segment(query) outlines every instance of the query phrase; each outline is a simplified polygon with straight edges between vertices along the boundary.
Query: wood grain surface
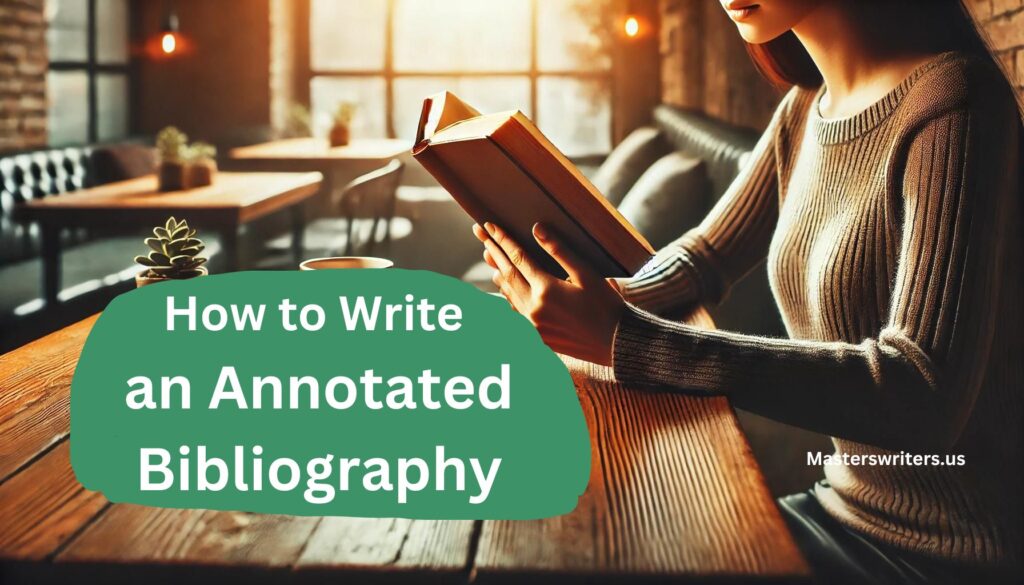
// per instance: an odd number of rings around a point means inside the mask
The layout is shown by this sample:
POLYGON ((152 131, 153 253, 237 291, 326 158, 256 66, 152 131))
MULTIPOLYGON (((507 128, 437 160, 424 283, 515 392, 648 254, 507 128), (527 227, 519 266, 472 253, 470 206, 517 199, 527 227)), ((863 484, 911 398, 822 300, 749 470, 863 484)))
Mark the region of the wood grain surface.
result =
MULTIPOLYGON (((567 358, 591 434, 592 462, 590 483, 575 512, 560 517, 531 521, 484 521, 473 569, 477 583, 514 582, 547 577, 558 582, 577 580, 698 579, 798 578, 807 574, 806 566, 776 508, 732 410, 725 398, 698 398, 672 393, 630 389, 615 382, 610 368, 567 358)), ((711 327, 708 313, 699 310, 688 321, 693 325, 711 327)))
POLYGON ((45 559, 105 508, 107 501, 101 494, 86 490, 78 483, 71 469, 69 443, 65 440, 23 472, 0 485, 0 514, 4 527, 0 532, 0 558, 36 560, 45 559))
POLYGON ((231 149, 229 154, 232 159, 263 160, 287 160, 301 162, 317 162, 328 164, 337 161, 381 161, 396 157, 411 150, 412 142, 399 139, 358 139, 345 146, 331 147, 325 139, 313 138, 294 138, 274 141, 231 149))
POLYGON ((21 218, 42 221, 64 222, 76 225, 88 222, 92 219, 101 218, 108 222, 117 219, 133 220, 176 213, 194 216, 228 218, 239 223, 263 216, 307 199, 318 192, 323 178, 320 173, 269 173, 220 171, 216 174, 212 185, 172 192, 157 192, 157 178, 152 175, 107 184, 62 195, 31 200, 19 206, 18 213, 21 218))
MULTIPOLYGON (((528 579, 606 581, 643 579, 758 578, 785 580, 806 576, 806 568, 774 506, 727 401, 627 389, 613 382, 609 369, 567 358, 590 429, 593 448, 591 482, 576 512, 539 521, 432 521, 392 519, 316 518, 198 510, 161 509, 106 502, 102 495, 85 490, 74 478, 69 462, 68 417, 70 377, 94 317, 0 357, 0 445, 0 582, 77 581, 88 582, 218 582, 242 578, 249 582, 322 582, 342 577, 359 581, 464 582, 522 581, 528 579)), ((709 326, 706 313, 699 313, 694 322, 709 326)))
POLYGON ((473 521, 439 521, 396 519, 369 519, 330 517, 324 519, 314 532, 296 566, 297 570, 327 573, 341 569, 369 574, 391 571, 412 574, 437 580, 462 581, 468 572, 474 525, 473 521))
POLYGON ((94 316, 13 351, 0 357, 0 456, 0 483, 69 434, 70 414, 70 383, 86 338, 97 317, 94 316))
POLYGON ((255 565, 268 568, 290 566, 297 557, 318 522, 318 518, 185 509, 163 509, 118 503, 91 525, 56 558, 58 562, 82 561, 128 563, 150 562, 163 563, 187 563, 203 565, 255 565))

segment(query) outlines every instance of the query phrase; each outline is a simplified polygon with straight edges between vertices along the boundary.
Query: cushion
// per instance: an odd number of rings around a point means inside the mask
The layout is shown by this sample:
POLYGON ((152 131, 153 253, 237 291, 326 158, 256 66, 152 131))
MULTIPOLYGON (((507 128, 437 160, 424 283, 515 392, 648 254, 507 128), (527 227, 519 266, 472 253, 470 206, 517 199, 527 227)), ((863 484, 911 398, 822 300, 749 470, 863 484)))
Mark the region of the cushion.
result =
POLYGON ((677 152, 661 157, 641 176, 627 194, 618 208, 621 214, 636 227, 656 249, 664 246, 701 221, 706 212, 710 193, 710 186, 704 162, 677 152))
POLYGON ((153 173, 156 167, 157 159, 155 149, 147 146, 132 144, 123 144, 95 148, 92 154, 92 161, 96 182, 100 184, 130 179, 153 173))
POLYGON ((598 189, 613 205, 618 206, 639 177, 658 159, 672 151, 670 144, 664 138, 658 129, 651 127, 641 127, 632 132, 617 146, 611 152, 592 178, 592 182, 598 189))

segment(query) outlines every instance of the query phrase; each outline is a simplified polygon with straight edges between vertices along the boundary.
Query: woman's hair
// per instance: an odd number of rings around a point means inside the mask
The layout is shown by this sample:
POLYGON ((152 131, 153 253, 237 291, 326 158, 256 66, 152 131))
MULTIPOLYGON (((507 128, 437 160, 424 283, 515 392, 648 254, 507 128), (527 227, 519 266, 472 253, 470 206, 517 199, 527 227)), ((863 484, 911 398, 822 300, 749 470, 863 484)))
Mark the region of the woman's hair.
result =
MULTIPOLYGON (((806 88, 818 87, 822 82, 821 74, 808 53, 793 32, 788 32, 765 44, 747 44, 747 49, 757 69, 769 82, 778 87, 785 88, 795 85, 806 88)), ((988 56, 1003 71, 1009 82, 1009 77, 999 61, 992 54, 986 42, 962 0, 928 0, 930 10, 937 15, 938 21, 946 25, 946 43, 948 47, 988 56)), ((901 0, 905 2, 917 3, 923 0, 901 0)))

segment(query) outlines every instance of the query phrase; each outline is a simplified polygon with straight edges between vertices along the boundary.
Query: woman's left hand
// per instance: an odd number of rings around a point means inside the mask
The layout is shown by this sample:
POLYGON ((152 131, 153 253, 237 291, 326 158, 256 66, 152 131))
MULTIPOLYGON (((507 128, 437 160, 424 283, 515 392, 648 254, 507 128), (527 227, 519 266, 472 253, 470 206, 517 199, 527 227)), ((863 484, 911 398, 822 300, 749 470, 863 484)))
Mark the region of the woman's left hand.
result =
POLYGON ((611 365, 613 337, 626 304, 615 285, 583 264, 557 237, 539 223, 534 226, 533 234, 537 242, 569 275, 569 280, 559 279, 546 272, 529 258, 523 248, 500 228, 486 222, 484 228, 473 225, 474 234, 485 246, 484 259, 495 270, 493 281, 513 307, 532 322, 547 345, 554 351, 603 365, 611 365))

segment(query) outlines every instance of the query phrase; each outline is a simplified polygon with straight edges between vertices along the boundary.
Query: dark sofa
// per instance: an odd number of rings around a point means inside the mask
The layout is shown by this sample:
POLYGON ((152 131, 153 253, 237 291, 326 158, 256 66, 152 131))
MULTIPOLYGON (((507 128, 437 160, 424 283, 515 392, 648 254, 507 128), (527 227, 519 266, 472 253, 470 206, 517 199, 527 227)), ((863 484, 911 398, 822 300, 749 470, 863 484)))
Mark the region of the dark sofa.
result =
POLYGON ((151 172, 155 161, 152 149, 135 144, 120 144, 46 149, 0 155, 0 350, 7 350, 85 313, 99 309, 114 295, 130 288, 136 269, 132 264, 133 255, 140 251, 142 226, 111 226, 100 233, 76 229, 65 230, 62 234, 63 257, 61 306, 44 311, 41 290, 42 268, 38 225, 17 222, 14 211, 23 202, 44 197, 54 197, 99 184, 130 178, 151 172))

